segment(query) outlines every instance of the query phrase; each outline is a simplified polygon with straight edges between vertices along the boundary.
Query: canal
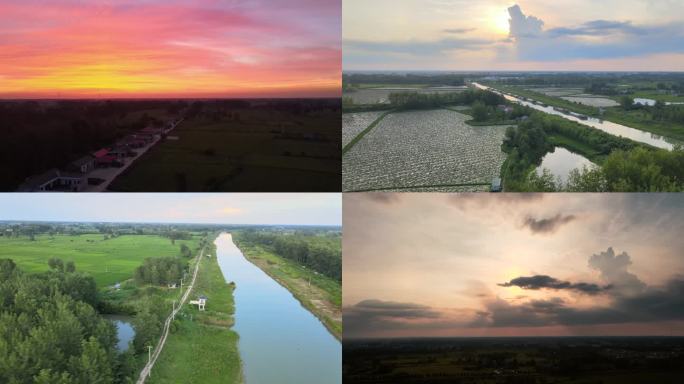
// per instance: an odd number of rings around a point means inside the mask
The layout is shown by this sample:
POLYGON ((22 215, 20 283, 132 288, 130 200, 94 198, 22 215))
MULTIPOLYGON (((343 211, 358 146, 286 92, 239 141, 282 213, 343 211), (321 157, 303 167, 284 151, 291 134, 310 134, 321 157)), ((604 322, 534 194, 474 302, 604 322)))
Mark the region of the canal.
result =
POLYGON ((624 137, 639 142, 651 145, 655 147, 672 150, 675 144, 679 143, 677 140, 650 133, 608 121, 596 119, 598 118, 588 117, 584 120, 569 114, 557 111, 551 106, 544 106, 532 103, 499 91, 493 88, 473 82, 472 84, 478 88, 488 90, 504 96, 507 100, 550 114, 563 117, 568 120, 598 129, 616 136, 624 137))
POLYGON ((246 384, 268 384, 272 383, 295 384, 341 384, 341 343, 333 337, 319 320, 301 305, 293 295, 264 272, 246 259, 234 243, 231 234, 225 233, 219 236, 216 241, 218 263, 227 282, 235 282, 235 330, 239 336, 239 347, 246 384))

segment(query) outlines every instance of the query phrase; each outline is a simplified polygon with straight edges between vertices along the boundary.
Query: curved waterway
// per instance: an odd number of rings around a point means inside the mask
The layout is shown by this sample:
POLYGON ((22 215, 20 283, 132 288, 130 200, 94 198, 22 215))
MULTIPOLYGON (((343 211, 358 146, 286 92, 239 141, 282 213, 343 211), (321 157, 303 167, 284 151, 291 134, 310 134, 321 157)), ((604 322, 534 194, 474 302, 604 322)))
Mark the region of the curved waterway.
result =
POLYGON ((562 117, 568 120, 598 129, 616 136, 621 136, 639 142, 651 145, 655 147, 672 150, 675 144, 680 143, 676 140, 615 123, 590 117, 588 117, 585 121, 575 116, 557 111, 550 106, 543 106, 529 102, 499 91, 490 87, 473 82, 472 84, 481 89, 489 90, 503 96, 508 100, 546 113, 562 117))
POLYGON ((243 365, 243 371, 246 384, 269 384, 273 383, 292 384, 338 384, 342 382, 341 365, 341 343, 331 335, 320 321, 300 304, 292 294, 256 266, 247 260, 233 242, 231 234, 223 233, 215 240, 218 262, 226 281, 236 283, 235 297, 235 324, 234 329, 239 335, 239 349, 243 365))

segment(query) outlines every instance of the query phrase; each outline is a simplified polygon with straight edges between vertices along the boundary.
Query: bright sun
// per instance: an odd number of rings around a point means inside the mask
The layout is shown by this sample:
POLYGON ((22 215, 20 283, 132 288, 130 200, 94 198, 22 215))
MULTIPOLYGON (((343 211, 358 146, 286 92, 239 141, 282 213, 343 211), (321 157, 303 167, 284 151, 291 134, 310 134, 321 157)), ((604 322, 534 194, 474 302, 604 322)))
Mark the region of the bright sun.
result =
POLYGON ((509 16, 507 10, 501 10, 494 13, 490 20, 492 27, 497 34, 504 34, 508 35, 509 31, 509 16))

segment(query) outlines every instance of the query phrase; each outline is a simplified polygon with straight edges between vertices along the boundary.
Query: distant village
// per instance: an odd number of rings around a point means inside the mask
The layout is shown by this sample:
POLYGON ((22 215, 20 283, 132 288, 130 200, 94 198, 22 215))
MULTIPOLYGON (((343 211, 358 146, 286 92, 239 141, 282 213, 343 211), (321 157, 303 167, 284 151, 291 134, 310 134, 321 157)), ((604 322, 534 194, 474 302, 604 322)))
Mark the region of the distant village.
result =
POLYGON ((102 191, 117 176, 136 159, 169 133, 184 119, 177 118, 160 127, 150 126, 126 136, 110 146, 99 149, 71 162, 64 169, 53 168, 43 173, 29 177, 18 187, 17 192, 78 192, 92 190, 102 191))

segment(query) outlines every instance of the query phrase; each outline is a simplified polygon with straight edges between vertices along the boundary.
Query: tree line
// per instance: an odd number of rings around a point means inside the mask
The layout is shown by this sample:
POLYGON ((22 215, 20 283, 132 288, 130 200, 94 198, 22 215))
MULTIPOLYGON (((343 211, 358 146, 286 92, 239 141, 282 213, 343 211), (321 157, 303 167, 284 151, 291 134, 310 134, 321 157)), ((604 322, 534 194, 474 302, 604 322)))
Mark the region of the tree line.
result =
POLYGON ((468 89, 462 92, 425 93, 411 92, 410 91, 392 93, 388 96, 391 107, 400 110, 417 109, 425 109, 438 108, 449 105, 472 105, 478 102, 485 106, 495 106, 506 103, 506 99, 502 96, 496 93, 488 91, 468 89))
POLYGON ((160 257, 156 258, 148 258, 144 259, 143 264, 137 267, 134 273, 134 279, 137 284, 163 285, 179 283, 183 275, 187 268, 187 262, 178 257, 160 257))
POLYGON ((280 256, 294 261, 313 270, 340 282, 342 277, 341 254, 341 249, 338 242, 331 242, 317 241, 318 236, 314 235, 294 234, 281 234, 270 232, 260 232, 252 230, 248 230, 241 233, 240 240, 250 243, 264 246, 280 256))

